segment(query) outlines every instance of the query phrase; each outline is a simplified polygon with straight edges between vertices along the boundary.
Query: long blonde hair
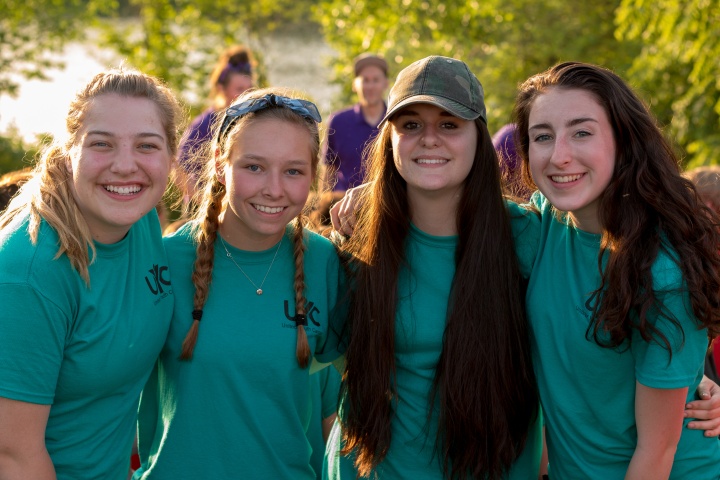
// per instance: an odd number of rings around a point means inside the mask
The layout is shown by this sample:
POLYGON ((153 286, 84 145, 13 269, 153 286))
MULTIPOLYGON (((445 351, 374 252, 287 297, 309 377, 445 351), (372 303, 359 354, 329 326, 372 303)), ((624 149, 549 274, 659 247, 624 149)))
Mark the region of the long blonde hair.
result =
POLYGON ((90 281, 88 268, 94 258, 96 251, 88 225, 72 195, 70 185, 72 178, 67 166, 71 150, 76 144, 87 113, 93 100, 102 95, 109 94, 150 99, 157 106, 165 133, 170 154, 175 157, 177 150, 177 140, 182 112, 180 105, 171 91, 158 79, 131 69, 121 67, 97 74, 87 85, 78 92, 70 105, 66 120, 67 137, 65 142, 56 141, 45 149, 33 171, 32 177, 23 187, 0 217, 0 228, 7 226, 17 214, 30 213, 28 231, 33 245, 37 244, 37 240, 41 219, 45 220, 59 235, 59 247, 56 258, 66 254, 71 263, 88 285, 90 281))
MULTIPOLYGON (((320 150, 319 129, 316 123, 287 108, 281 107, 271 107, 243 115, 225 136, 222 141, 218 143, 218 133, 222 120, 213 128, 213 141, 203 151, 201 162, 204 166, 199 183, 205 187, 198 191, 196 202, 198 206, 192 215, 194 239, 197 245, 192 281, 195 287, 192 316, 193 320, 182 346, 181 359, 191 360, 196 343, 203 309, 208 297, 214 263, 214 247, 219 227, 219 216, 227 208, 226 189, 216 174, 214 152, 218 151, 217 162, 227 163, 239 133, 245 128, 262 119, 276 119, 302 126, 307 129, 312 141, 311 146, 311 161, 313 177, 317 176, 317 168, 320 150)), ((304 238, 304 228, 307 222, 307 206, 295 219, 292 237, 295 266, 294 288, 297 332, 296 356, 299 365, 304 368, 308 365, 310 354, 309 346, 303 322, 305 315, 305 281, 303 263, 305 247, 304 238)), ((270 94, 296 97, 286 90, 275 88, 268 88, 244 93, 233 104, 270 94)))

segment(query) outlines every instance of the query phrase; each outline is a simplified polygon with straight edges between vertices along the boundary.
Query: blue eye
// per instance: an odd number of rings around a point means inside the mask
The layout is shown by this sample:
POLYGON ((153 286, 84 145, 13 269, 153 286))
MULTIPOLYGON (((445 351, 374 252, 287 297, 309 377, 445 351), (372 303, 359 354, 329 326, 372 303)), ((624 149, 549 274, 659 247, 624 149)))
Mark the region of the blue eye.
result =
POLYGON ((247 169, 252 172, 256 172, 260 171, 260 166, 258 165, 251 165, 247 166, 247 169))

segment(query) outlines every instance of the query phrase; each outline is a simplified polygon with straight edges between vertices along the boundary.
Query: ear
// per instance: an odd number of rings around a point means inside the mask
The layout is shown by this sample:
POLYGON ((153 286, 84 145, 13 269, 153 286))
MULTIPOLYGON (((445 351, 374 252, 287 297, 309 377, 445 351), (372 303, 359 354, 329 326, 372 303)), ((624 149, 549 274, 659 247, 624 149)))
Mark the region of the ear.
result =
POLYGON ((219 160, 220 152, 217 148, 214 153, 215 157, 215 172, 219 182, 225 186, 225 180, 224 176, 225 164, 219 160))

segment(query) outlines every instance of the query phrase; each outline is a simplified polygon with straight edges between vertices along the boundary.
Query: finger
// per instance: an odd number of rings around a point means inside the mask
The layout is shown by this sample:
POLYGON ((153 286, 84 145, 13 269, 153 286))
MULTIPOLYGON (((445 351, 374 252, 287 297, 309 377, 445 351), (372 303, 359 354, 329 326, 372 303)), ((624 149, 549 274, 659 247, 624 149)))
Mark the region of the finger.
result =
POLYGON ((718 436, 720 433, 720 421, 715 419, 713 420, 695 420, 688 423, 687 428, 695 430, 705 430, 704 434, 709 437, 718 436))
POLYGON ((339 231, 341 227, 340 217, 339 216, 340 207, 341 209, 340 201, 331 207, 330 211, 331 221, 332 225, 335 230, 339 231))

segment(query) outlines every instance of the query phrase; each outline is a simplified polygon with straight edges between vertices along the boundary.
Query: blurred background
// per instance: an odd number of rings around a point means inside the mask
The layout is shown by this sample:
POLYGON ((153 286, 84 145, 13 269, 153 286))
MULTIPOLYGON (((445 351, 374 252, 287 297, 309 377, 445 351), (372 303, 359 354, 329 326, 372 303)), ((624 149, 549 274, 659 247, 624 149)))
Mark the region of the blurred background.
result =
POLYGON ((259 85, 282 85, 304 91, 317 102, 324 117, 336 109, 351 103, 352 57, 368 50, 385 56, 389 63, 391 80, 406 64, 433 53, 462 59, 469 64, 485 88, 491 134, 507 122, 518 83, 560 61, 579 60, 610 67, 628 81, 649 104, 681 155, 685 167, 720 163, 720 0, 597 0, 593 2, 550 0, 458 0, 450 1, 384 0, 23 0, 0 0, 0 174, 29 165, 39 145, 61 132, 67 105, 76 90, 100 70, 124 63, 164 79, 187 104, 189 118, 203 110, 208 92, 207 78, 221 50, 238 42, 252 48, 258 62, 259 85))

